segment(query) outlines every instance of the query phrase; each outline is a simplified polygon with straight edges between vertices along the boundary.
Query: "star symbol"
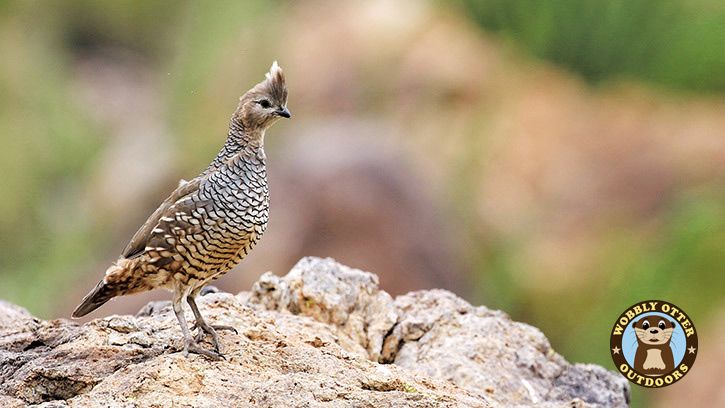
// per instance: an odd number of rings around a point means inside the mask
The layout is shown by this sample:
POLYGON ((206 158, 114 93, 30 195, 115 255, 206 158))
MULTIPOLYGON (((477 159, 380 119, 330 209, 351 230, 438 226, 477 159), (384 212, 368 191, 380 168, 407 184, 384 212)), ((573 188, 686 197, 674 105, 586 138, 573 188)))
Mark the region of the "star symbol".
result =
POLYGON ((690 346, 688 349, 689 354, 695 354, 696 350, 697 349, 693 346, 690 346))
POLYGON ((612 350, 613 354, 620 354, 620 350, 621 350, 619 347, 615 346, 612 350))

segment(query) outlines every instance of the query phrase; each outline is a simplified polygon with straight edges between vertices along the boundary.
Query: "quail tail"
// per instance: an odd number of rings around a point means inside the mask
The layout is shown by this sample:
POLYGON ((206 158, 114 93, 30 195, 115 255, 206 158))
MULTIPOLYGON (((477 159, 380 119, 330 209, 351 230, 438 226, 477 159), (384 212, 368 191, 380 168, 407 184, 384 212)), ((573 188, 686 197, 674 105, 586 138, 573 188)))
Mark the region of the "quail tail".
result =
POLYGON ((134 278, 133 270, 136 268, 137 260, 133 259, 126 259, 122 258, 108 268, 103 279, 97 284, 93 290, 84 297, 80 305, 72 312, 72 317, 77 318, 81 317, 95 310, 116 296, 138 292, 143 289, 141 282, 134 278))
POLYGON ((112 289, 101 280, 92 291, 85 296, 79 306, 73 311, 72 316, 74 318, 79 318, 95 310, 117 295, 116 291, 112 289))

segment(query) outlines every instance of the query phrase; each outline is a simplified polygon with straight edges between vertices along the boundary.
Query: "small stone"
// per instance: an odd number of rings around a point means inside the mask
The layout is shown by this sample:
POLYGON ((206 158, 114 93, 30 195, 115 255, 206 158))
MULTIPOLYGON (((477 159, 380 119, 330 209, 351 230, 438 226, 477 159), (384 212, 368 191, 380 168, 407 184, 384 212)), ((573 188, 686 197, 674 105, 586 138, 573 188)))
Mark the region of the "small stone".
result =
POLYGON ((111 345, 124 345, 128 343, 128 336, 125 336, 127 335, 116 332, 111 332, 108 336, 108 344, 111 345))
POLYGON ((143 332, 137 332, 131 333, 128 337, 128 342, 131 343, 136 344, 143 347, 151 347, 153 344, 153 340, 147 333, 143 332))
POLYGON ((138 330, 138 326, 131 316, 113 316, 106 319, 107 324, 109 328, 122 333, 129 333, 138 330))

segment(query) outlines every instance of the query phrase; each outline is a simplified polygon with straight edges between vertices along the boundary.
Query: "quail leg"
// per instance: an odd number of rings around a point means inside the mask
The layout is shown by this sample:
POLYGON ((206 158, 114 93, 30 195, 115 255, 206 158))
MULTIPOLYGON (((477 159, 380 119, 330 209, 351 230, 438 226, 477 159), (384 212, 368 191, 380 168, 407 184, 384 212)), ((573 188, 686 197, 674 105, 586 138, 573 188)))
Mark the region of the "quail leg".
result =
POLYGON ((212 343, 216 351, 221 354, 218 336, 215 330, 228 330, 232 331, 236 334, 238 334, 237 330, 232 326, 218 325, 210 325, 206 323, 201 314, 195 301, 194 294, 187 296, 187 302, 190 306, 194 314, 196 321, 191 330, 198 329, 196 340, 198 343, 204 337, 204 333, 208 333, 212 338, 212 343))
POLYGON ((174 296, 173 309, 181 328, 184 339, 184 347, 183 352, 185 357, 188 357, 189 352, 202 355, 214 360, 220 360, 224 358, 220 353, 204 349, 198 346, 197 342, 192 337, 183 312, 182 296, 174 296))

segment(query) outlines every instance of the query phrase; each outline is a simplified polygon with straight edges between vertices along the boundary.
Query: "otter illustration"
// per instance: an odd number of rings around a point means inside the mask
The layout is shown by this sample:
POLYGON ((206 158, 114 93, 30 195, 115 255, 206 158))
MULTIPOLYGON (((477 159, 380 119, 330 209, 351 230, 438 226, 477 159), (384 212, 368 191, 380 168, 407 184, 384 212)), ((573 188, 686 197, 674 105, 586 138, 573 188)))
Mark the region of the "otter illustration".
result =
POLYGON ((674 370, 674 360, 673 353, 670 347, 670 342, 675 325, 675 323, 665 318, 655 315, 649 315, 633 323, 633 325, 638 343, 634 363, 634 369, 642 375, 655 376, 667 374, 674 370))

